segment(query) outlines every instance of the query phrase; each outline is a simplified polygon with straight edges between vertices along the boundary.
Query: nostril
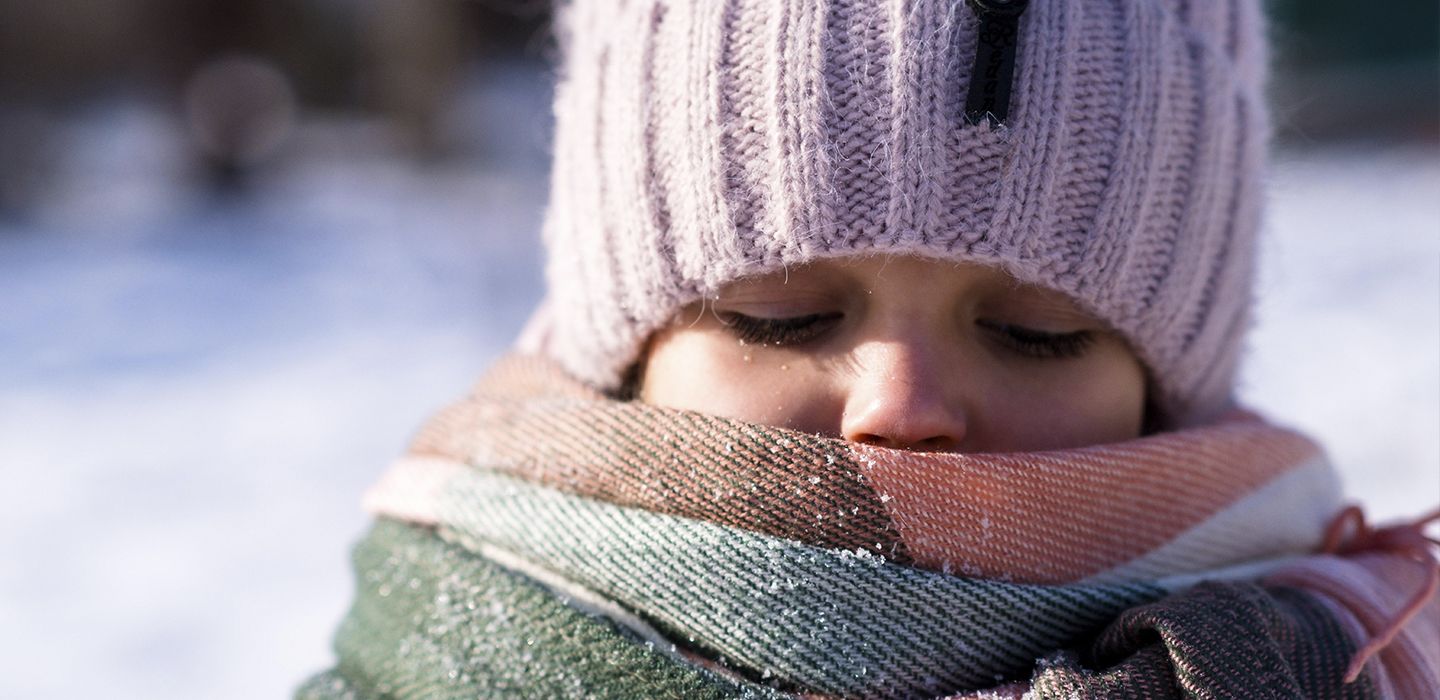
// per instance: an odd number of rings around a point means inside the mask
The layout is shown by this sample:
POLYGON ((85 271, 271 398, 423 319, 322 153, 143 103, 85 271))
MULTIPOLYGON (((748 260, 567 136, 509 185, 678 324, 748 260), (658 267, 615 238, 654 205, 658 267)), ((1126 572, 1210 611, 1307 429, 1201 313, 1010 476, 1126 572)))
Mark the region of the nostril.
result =
POLYGON ((919 441, 912 446, 907 448, 914 451, 931 452, 945 452, 956 451, 958 448, 958 442, 952 438, 945 436, 936 436, 919 441))
POLYGON ((870 434, 862 434, 854 437, 853 441, 864 444, 874 446, 881 447, 894 448, 892 441, 887 438, 878 435, 870 434))
POLYGON ((863 434, 853 437, 853 441, 871 446, 922 452, 949 452, 958 450, 959 443, 954 439, 947 436, 940 435, 917 440, 904 440, 891 438, 875 434, 863 434))

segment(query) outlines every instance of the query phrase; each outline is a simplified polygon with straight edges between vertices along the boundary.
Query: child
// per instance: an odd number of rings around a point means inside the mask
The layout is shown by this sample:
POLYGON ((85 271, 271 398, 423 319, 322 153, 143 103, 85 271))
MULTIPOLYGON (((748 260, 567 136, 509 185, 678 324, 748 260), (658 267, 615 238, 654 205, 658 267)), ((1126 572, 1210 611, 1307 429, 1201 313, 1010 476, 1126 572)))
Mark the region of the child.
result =
POLYGON ((340 665, 302 688, 301 697, 1322 697, 1434 697, 1440 686, 1437 564, 1417 525, 1374 531, 1339 504, 1334 477, 1315 444, 1233 405, 1234 376, 1249 312, 1267 123, 1260 90, 1265 57, 1257 2, 994 0, 573 0, 564 10, 552 200, 544 233, 551 254, 549 298, 520 345, 468 398, 439 415, 367 500, 381 521, 356 551, 359 597, 337 640, 340 665))

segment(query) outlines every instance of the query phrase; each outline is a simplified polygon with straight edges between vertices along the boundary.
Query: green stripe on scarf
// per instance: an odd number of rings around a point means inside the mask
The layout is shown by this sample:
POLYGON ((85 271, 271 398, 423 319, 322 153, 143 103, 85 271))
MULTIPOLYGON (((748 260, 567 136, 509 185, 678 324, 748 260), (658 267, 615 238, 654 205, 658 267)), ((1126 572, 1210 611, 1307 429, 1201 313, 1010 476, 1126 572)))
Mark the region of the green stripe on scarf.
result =
POLYGON ((353 551, 358 580, 357 599, 336 637, 338 667, 307 682, 296 696, 301 700, 512 697, 545 698, 778 698, 782 695, 762 686, 738 683, 667 655, 605 620, 582 612, 539 584, 444 541, 427 529, 381 520, 353 551))

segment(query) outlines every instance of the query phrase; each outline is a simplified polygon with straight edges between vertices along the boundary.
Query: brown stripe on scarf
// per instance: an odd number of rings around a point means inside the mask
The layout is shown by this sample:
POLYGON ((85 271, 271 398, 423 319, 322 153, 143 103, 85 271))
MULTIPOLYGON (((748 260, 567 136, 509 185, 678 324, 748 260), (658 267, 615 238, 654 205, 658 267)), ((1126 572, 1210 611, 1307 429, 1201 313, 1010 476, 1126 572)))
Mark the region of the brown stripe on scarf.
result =
POLYGON ((1263 588, 1251 583, 1206 583, 1165 600, 1127 610, 1096 639, 1079 659, 1064 655, 1038 668, 1025 697, 1130 699, 1173 698, 1245 698, 1249 700, 1285 700, 1293 698, 1324 700, 1361 700, 1378 696, 1369 677, 1344 684, 1345 659, 1355 646, 1323 605, 1299 590, 1280 587, 1263 588))
POLYGON ((841 442, 787 430, 767 428, 698 414, 608 400, 560 374, 541 359, 514 356, 503 361, 481 381, 471 396, 445 409, 421 431, 411 446, 411 454, 446 458, 495 469, 549 487, 612 503, 714 522, 830 548, 869 550, 903 563, 911 560, 882 498, 873 491, 853 453, 841 442))

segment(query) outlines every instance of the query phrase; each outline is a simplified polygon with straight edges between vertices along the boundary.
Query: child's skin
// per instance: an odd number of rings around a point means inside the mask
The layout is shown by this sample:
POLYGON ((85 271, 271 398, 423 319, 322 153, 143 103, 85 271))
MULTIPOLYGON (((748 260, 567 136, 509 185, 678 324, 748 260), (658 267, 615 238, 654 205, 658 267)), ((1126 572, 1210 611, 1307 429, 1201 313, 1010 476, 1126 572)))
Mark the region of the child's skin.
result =
POLYGON ((673 324, 655 334, 646 350, 639 396, 646 402, 805 431, 881 446, 924 451, 993 452, 1065 448, 1125 440, 1141 435, 1146 389, 1144 369, 1125 341, 1059 293, 1018 283, 996 268, 911 257, 869 256, 821 261, 770 275, 741 279, 724 287, 717 297, 687 307, 673 324))

